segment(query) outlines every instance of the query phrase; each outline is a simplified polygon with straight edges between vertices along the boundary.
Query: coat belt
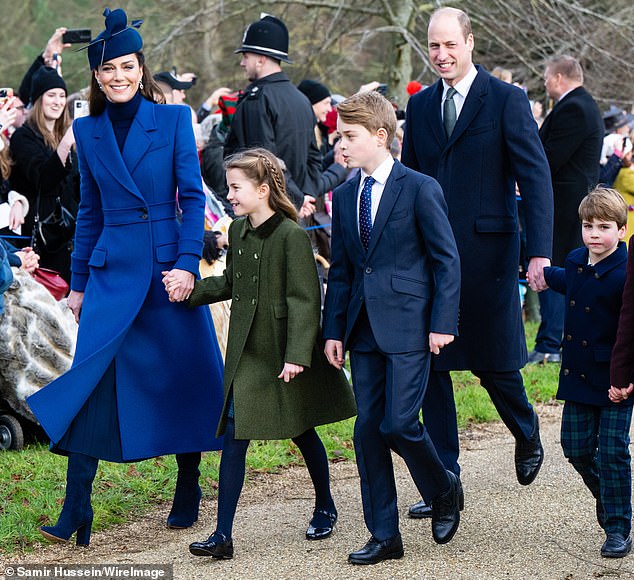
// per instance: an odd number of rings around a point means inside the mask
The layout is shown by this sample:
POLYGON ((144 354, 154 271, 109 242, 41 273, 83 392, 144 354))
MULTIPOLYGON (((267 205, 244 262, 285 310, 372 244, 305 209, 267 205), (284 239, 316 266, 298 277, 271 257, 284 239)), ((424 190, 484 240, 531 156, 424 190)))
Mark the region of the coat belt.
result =
POLYGON ((176 201, 171 201, 153 204, 149 204, 126 208, 108 209, 103 210, 105 226, 125 225, 134 223, 153 222, 170 219, 175 220, 177 216, 176 201))

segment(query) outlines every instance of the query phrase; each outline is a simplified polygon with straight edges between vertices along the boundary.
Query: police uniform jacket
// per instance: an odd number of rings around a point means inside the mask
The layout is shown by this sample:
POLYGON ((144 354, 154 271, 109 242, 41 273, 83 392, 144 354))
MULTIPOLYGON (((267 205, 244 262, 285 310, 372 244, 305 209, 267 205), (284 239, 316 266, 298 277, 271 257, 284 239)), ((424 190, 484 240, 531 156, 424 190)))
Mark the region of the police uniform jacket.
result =
MULTIPOLYGON (((546 280, 551 289, 566 295, 566 309, 564 330, 562 363, 557 398, 584 404, 604 406, 614 404, 609 401, 608 392, 610 385, 610 358, 616 335, 625 277, 627 254, 625 243, 620 242, 615 252, 592 267, 588 262, 588 250, 584 247, 573 250, 566 259, 564 267, 550 267, 545 269, 546 280)), ((628 399, 620 405, 632 405, 634 399, 628 399)))
POLYGON ((352 391, 343 373, 328 364, 323 353, 323 346, 317 342, 320 314, 320 291, 315 262, 308 236, 299 225, 277 213, 254 230, 247 218, 237 219, 230 225, 227 264, 224 276, 210 277, 197 281, 189 301, 192 306, 221 300, 232 299, 225 372, 225 404, 217 434, 224 432, 227 410, 233 397, 236 439, 281 439, 294 437, 317 425, 330 423, 350 417, 356 413, 352 391), (304 366, 305 370, 288 383, 277 378, 286 362, 304 366))

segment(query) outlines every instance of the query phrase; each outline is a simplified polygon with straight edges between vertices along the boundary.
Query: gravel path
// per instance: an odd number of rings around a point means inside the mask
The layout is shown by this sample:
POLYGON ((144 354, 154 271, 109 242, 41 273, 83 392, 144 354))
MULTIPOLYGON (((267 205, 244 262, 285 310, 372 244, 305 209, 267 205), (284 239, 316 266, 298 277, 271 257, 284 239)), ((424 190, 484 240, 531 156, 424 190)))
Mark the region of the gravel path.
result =
POLYGON ((405 558, 364 568, 347 564, 347 553, 362 546, 369 537, 363 523, 356 466, 350 461, 332 465, 333 491, 339 511, 339 522, 333 537, 320 542, 307 542, 303 537, 312 506, 310 481, 304 468, 292 468, 273 475, 255 475, 243 494, 234 529, 235 558, 229 562, 190 556, 187 543, 205 538, 214 528, 216 500, 204 501, 200 520, 192 529, 176 531, 163 528, 169 505, 136 522, 94 535, 89 548, 82 550, 70 545, 54 545, 4 564, 113 564, 173 564, 176 579, 363 579, 547 579, 583 580, 605 577, 634 579, 634 555, 618 560, 605 560, 598 553, 605 536, 595 521, 593 500, 563 456, 559 444, 560 406, 546 406, 539 409, 546 457, 539 479, 529 487, 521 487, 515 480, 513 461, 513 439, 500 423, 473 428, 462 434, 462 475, 466 506, 456 538, 442 547, 433 543, 429 522, 406 518, 407 505, 419 499, 403 463, 395 457, 405 558))

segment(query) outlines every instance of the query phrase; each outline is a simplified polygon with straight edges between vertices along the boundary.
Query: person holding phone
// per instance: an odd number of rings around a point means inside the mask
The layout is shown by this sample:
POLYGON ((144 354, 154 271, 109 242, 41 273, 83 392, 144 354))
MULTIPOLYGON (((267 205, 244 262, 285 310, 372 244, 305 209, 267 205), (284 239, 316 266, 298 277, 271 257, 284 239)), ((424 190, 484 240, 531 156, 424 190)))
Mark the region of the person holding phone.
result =
POLYGON ((163 106, 163 98, 145 63, 138 21, 129 26, 124 10, 105 10, 105 28, 87 48, 91 72, 90 115, 74 122, 81 181, 81 197, 75 237, 69 305, 79 323, 76 351, 71 370, 27 399, 30 407, 52 442, 52 451, 68 456, 66 499, 57 523, 39 528, 46 539, 65 542, 77 531, 76 544, 88 545, 93 516, 90 498, 99 460, 118 462, 134 461, 175 453, 178 469, 174 501, 166 524, 172 528, 188 528, 197 520, 201 493, 199 483, 201 452, 221 447, 212 430, 219 420, 223 399, 223 365, 208 308, 189 309, 179 302, 190 296, 198 270, 203 243, 205 200, 190 116, 186 106, 163 106), (163 271, 170 271, 181 284, 174 303, 162 284, 163 271))

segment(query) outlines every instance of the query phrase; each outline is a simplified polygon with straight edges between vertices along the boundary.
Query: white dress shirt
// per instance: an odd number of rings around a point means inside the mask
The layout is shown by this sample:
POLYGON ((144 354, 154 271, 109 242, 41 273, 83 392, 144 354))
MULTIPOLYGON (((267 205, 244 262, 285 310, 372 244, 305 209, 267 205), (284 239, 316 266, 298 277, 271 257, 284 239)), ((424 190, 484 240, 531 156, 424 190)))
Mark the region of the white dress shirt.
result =
MULTIPOLYGON (((376 215, 385 185, 394 164, 394 158, 388 153, 386 158, 371 174, 375 181, 372 187, 371 202, 371 212, 372 224, 374 224, 376 215)), ((368 175, 362 168, 360 171, 360 183, 357 195, 357 220, 358 222, 359 212, 360 198, 365 179, 368 175)))
MULTIPOLYGON (((469 91, 477 75, 477 70, 473 64, 472 64, 470 69, 463 79, 462 79, 452 87, 457 91, 453 98, 456 110, 456 119, 458 119, 469 91)), ((443 78, 443 93, 441 103, 441 119, 444 119, 444 104, 447 92, 450 87, 443 78)))

